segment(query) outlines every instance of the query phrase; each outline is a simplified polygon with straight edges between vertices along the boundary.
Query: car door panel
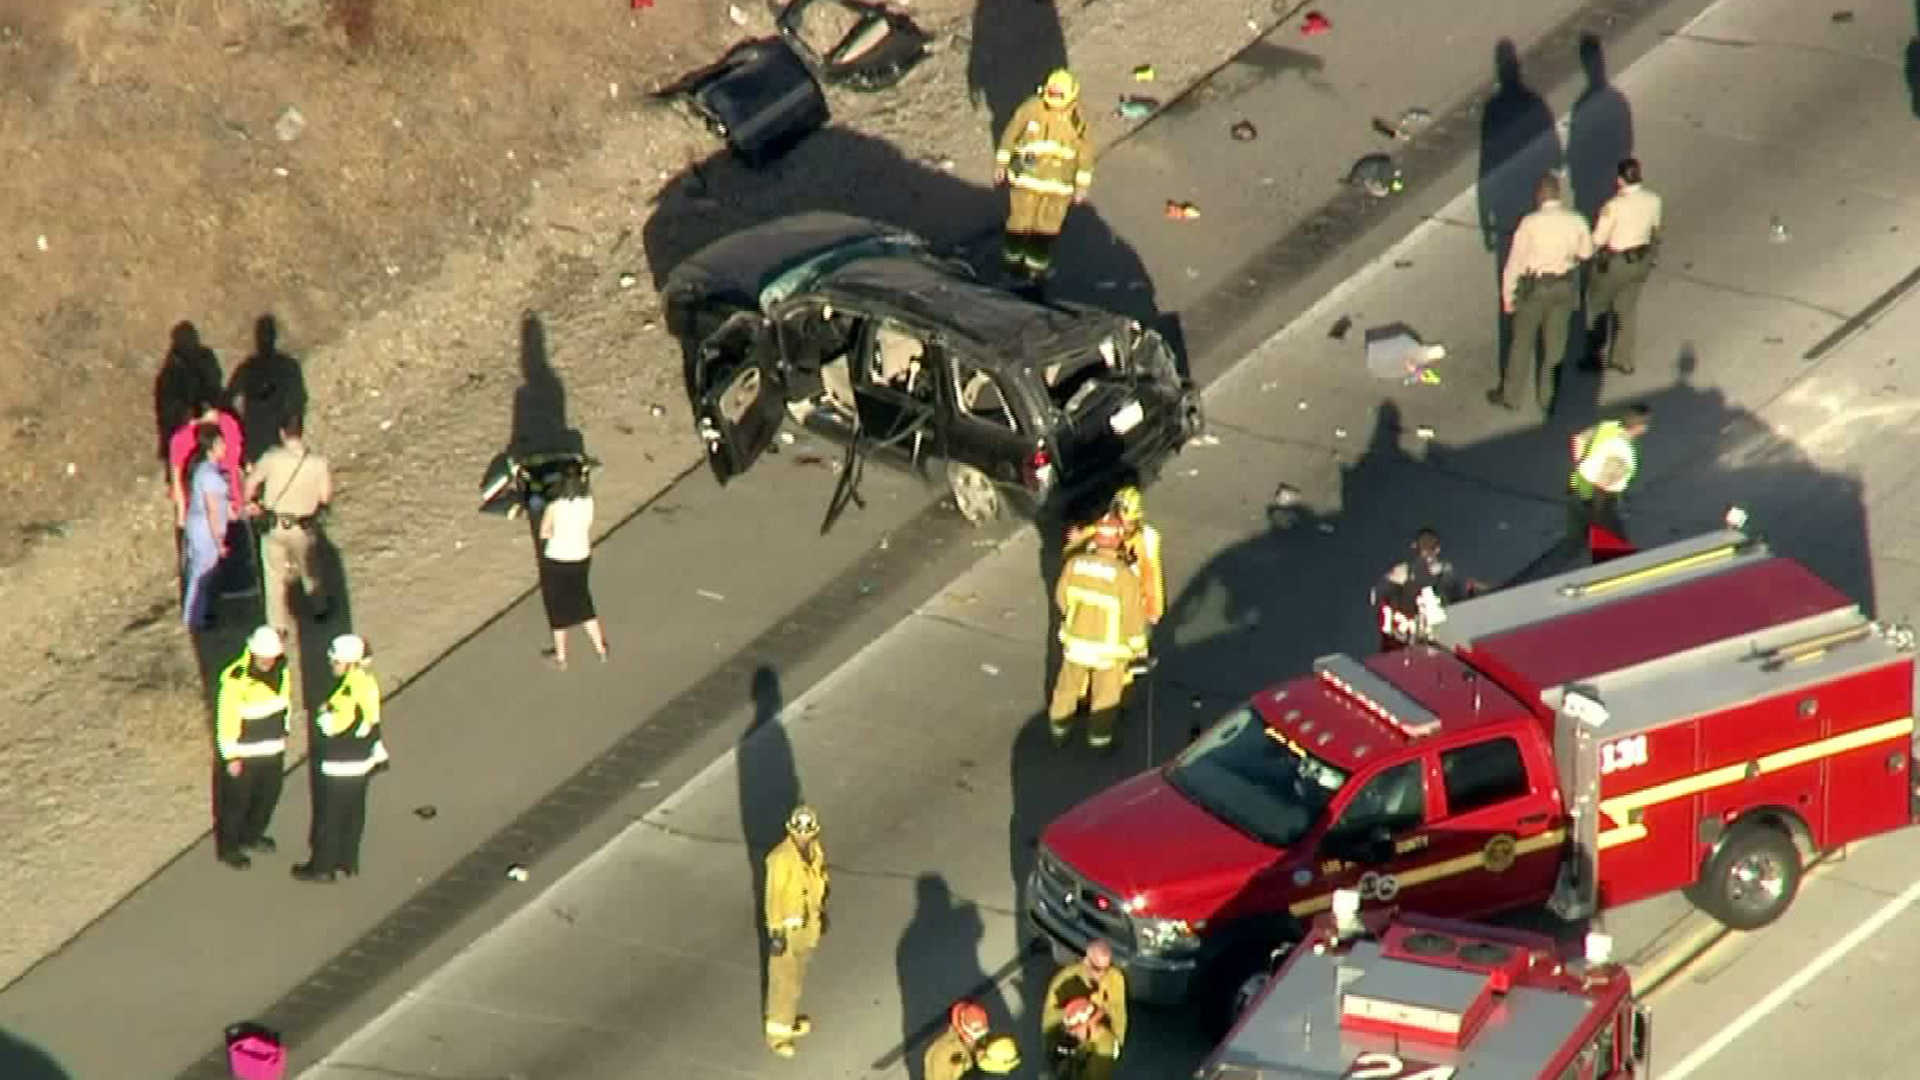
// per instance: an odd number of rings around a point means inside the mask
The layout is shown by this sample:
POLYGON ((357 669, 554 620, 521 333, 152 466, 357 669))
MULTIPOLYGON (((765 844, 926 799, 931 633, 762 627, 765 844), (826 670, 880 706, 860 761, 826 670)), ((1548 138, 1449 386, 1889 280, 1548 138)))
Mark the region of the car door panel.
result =
POLYGON ((1435 844, 1459 871, 1448 878, 1444 897, 1447 911, 1466 916, 1478 916, 1543 902, 1553 889, 1564 849, 1564 829, 1550 793, 1536 790, 1535 778, 1543 774, 1529 758, 1529 748, 1510 733, 1436 751, 1438 789, 1445 804, 1433 830, 1435 844))
POLYGON ((936 383, 940 366, 936 348, 924 335, 878 317, 870 321, 860 345, 853 386, 861 440, 868 449, 898 455, 920 465, 944 454, 938 415, 941 401, 936 383), (917 364, 904 359, 894 349, 918 346, 917 364))
POLYGON ((723 485, 747 471, 774 440, 784 417, 785 397, 777 365, 776 347, 766 321, 756 312, 738 312, 700 345, 695 377, 698 406, 698 429, 717 480, 723 485))
POLYGON ((1420 757, 1386 767, 1354 785, 1354 792, 1337 810, 1320 845, 1317 889, 1351 889, 1360 892, 1363 906, 1401 905, 1423 911, 1438 879, 1432 868, 1438 859, 1426 832, 1426 823, 1438 801, 1434 797, 1427 759, 1420 757), (1385 845, 1376 858, 1355 858, 1355 847, 1369 832, 1376 832, 1385 845))
POLYGON ((1022 433, 1002 376, 960 356, 948 354, 941 357, 941 388, 949 400, 945 410, 951 418, 946 441, 950 460, 979 469, 997 483, 1016 487, 1023 484, 1022 464, 1031 456, 1034 440, 1022 433))

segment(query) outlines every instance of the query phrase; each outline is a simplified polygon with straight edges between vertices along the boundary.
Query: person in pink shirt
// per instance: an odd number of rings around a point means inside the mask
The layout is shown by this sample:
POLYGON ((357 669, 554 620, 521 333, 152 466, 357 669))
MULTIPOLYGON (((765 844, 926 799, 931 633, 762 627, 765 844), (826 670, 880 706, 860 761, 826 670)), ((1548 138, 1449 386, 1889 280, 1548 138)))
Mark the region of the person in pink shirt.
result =
POLYGON ((216 423, 222 436, 224 451, 218 464, 226 476, 233 500, 232 508, 236 516, 241 513, 244 488, 241 473, 243 457, 242 433, 238 420, 220 407, 209 397, 202 397, 196 404, 193 418, 176 429, 168 440, 168 467, 171 493, 176 511, 176 529, 184 528, 187 520, 189 486, 185 466, 198 447, 198 426, 204 423, 216 423))

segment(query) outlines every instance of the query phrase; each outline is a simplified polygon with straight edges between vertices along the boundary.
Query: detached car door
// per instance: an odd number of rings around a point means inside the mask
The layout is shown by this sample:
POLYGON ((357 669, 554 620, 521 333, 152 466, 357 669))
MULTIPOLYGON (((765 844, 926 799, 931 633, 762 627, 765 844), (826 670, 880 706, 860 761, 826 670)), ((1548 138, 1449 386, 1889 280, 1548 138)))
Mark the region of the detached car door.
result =
POLYGON ((768 323, 756 312, 738 312, 700 345, 695 374, 698 431, 707 451, 707 461, 721 485, 746 472, 772 442, 783 422, 785 401, 779 373, 777 345, 768 323))

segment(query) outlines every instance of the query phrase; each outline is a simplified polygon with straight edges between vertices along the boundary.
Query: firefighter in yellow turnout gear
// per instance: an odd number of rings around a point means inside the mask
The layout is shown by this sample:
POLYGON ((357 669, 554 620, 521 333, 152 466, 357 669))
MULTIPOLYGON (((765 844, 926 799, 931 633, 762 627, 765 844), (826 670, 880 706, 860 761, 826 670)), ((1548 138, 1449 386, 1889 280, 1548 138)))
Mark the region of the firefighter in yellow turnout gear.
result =
MULTIPOLYGON (((1161 556, 1161 543, 1159 531, 1145 520, 1143 496, 1138 486, 1128 485, 1119 489, 1112 502, 1111 512, 1119 517, 1124 527, 1122 552, 1140 580, 1146 620, 1149 629, 1158 625, 1165 612, 1166 589, 1161 556)), ((1093 535, 1096 525, 1084 525, 1069 530, 1066 548, 1069 555, 1085 548, 1093 535)), ((1135 669, 1129 664, 1122 685, 1131 685, 1135 669)))
POLYGON ((1112 1057, 1117 1058, 1124 1043, 1128 1022, 1125 974, 1113 966, 1110 945, 1097 939, 1089 943, 1081 960, 1064 966, 1048 983, 1043 1001, 1042 1031, 1050 1048, 1057 1054, 1059 1047, 1080 1042, 1071 1033, 1065 1017, 1072 1002, 1083 1000, 1094 1006, 1099 1014, 1094 1022, 1111 1044, 1112 1057))
POLYGON ((1120 1041, 1108 1025, 1104 1010, 1087 998, 1077 998, 1063 1006, 1057 1041, 1051 1040, 1054 1080, 1111 1080, 1117 1065, 1120 1041))
POLYGON ((812 1031, 811 1020, 798 1010, 807 962, 825 933, 829 878, 817 814, 810 808, 802 805, 791 812, 786 825, 787 836, 767 855, 764 912, 769 941, 769 962, 764 1029, 769 1048, 780 1057, 792 1057, 796 1053, 793 1040, 812 1031))
POLYGON ((948 1028, 930 1044, 924 1058, 923 1080, 959 1080, 976 1071, 990 1075, 1007 1075, 1020 1065, 1020 1056, 1012 1037, 990 1035, 988 1017, 984 1008, 971 1000, 961 1000, 950 1008, 948 1028))
POLYGON ((1063 646, 1063 660, 1049 708, 1050 731, 1057 744, 1065 745, 1082 700, 1091 697, 1087 744, 1096 749, 1110 749, 1130 663, 1147 652, 1145 606, 1141 582, 1122 552, 1125 528, 1118 517, 1110 514, 1095 527, 1091 547, 1069 558, 1057 586, 1055 603, 1062 616, 1059 638, 1063 646))
POLYGON ((1085 121, 1077 107, 1079 85, 1074 75, 1063 69, 1052 72, 1037 94, 1018 107, 1001 137, 996 156, 995 183, 1009 185, 1009 212, 1005 228, 1005 261, 1010 270, 1038 278, 1051 267, 1051 251, 1071 206, 1085 201, 1092 178, 1092 144, 1085 121))

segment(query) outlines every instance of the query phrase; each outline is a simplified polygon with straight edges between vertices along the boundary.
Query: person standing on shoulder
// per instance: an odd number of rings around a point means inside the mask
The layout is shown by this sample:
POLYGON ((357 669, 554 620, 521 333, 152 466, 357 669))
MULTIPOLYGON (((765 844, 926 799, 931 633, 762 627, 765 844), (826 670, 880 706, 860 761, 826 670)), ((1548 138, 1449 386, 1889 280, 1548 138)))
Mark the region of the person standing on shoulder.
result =
POLYGON ((541 508, 538 526, 540 591, 553 641, 547 655, 553 665, 564 671, 568 665, 567 633, 572 627, 582 627, 603 663, 608 659, 608 645, 589 587, 594 507, 585 468, 577 463, 566 470, 541 508))
POLYGON ((1627 375, 1633 372, 1634 331, 1640 294, 1655 265, 1663 219, 1662 197, 1644 187, 1642 167, 1638 159, 1628 158, 1619 163, 1616 180, 1617 193, 1601 208, 1594 230, 1595 258, 1587 292, 1588 352, 1582 367, 1596 371, 1611 368, 1627 375), (1609 348, 1608 320, 1611 315, 1611 340, 1609 348))
POLYGON ((1637 441, 1651 428, 1651 407, 1638 403, 1630 407, 1621 419, 1604 421, 1571 437, 1573 468, 1569 476, 1569 547, 1584 547, 1594 564, 1635 551, 1626 531, 1622 503, 1638 469, 1637 441))
POLYGON ((281 636, 269 625, 254 630, 242 654, 222 671, 217 682, 215 733, 219 772, 216 778, 215 818, 216 852, 221 861, 234 869, 250 869, 250 851, 273 852, 277 846, 267 832, 283 787, 290 701, 287 668, 281 636))
POLYGON ((182 619, 189 631, 203 633, 213 628, 212 612, 220 567, 229 554, 229 527, 233 520, 233 496, 222 461, 227 452, 227 440, 216 423, 196 425, 197 446, 181 465, 180 472, 185 478, 182 494, 177 494, 184 589, 182 619))
POLYGON ((786 824, 787 836, 766 856, 764 914, 769 941, 769 954, 764 1032, 769 1048, 778 1056, 790 1058, 796 1054, 794 1040, 812 1032, 811 1018, 798 1012, 807 963, 827 930, 826 906, 830 884, 819 819, 811 808, 803 805, 792 809, 786 824))
POLYGON ((997 149, 994 183, 1010 187, 1003 259, 1009 271, 1035 280, 1051 270, 1051 253, 1071 206, 1085 202, 1092 177, 1092 141, 1077 105, 1080 89, 1077 79, 1065 69, 1053 70, 1037 93, 1018 108, 1005 129, 997 149))
POLYGON ((327 655, 338 682, 315 718, 319 772, 312 789, 313 815, 309 861, 291 868, 292 877, 307 882, 332 882, 342 875, 356 877, 360 869, 360 845, 364 830, 370 777, 388 757, 380 737, 381 702, 379 685, 367 666, 369 655, 364 638, 348 633, 334 638, 327 655))
POLYGON ((1116 515, 1109 515, 1096 526, 1091 547, 1069 559, 1056 586, 1055 602, 1062 618, 1059 635, 1064 654, 1049 706, 1049 731, 1056 745, 1065 746, 1083 701, 1089 699, 1088 745, 1097 750, 1111 750, 1131 665, 1147 653, 1145 606, 1141 581, 1122 553, 1126 527, 1116 515))
POLYGON ((1593 255, 1593 239, 1585 217, 1562 204, 1559 177, 1549 172, 1538 181, 1535 192, 1537 209, 1520 220, 1502 274, 1502 311, 1512 318, 1507 355, 1502 358, 1499 384, 1486 395, 1490 403, 1511 410, 1517 407, 1514 400, 1531 384, 1542 413, 1550 413, 1571 319, 1579 307, 1577 277, 1581 264, 1593 255))
POLYGON ((332 608, 316 564, 319 521, 335 495, 328 458, 312 451, 304 442, 302 419, 291 415, 280 424, 279 443, 265 452, 248 472, 245 496, 250 512, 265 529, 260 545, 267 622, 289 636, 297 625, 291 604, 291 587, 297 581, 317 623, 328 620, 332 608))

